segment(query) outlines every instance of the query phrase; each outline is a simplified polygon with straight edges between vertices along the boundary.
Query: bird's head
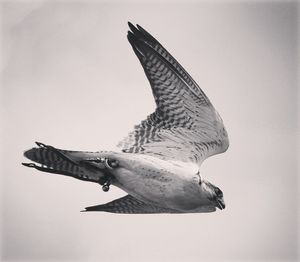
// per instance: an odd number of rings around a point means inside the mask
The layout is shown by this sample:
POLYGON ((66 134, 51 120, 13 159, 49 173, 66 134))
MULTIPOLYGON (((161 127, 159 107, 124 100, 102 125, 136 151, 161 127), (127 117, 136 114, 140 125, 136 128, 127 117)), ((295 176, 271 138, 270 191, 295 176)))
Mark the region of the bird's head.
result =
POLYGON ((204 196, 207 200, 209 204, 220 209, 221 210, 225 208, 225 204, 223 196, 223 193, 220 188, 217 187, 212 184, 206 180, 201 178, 199 174, 199 185, 201 190, 202 196, 203 197, 204 196))

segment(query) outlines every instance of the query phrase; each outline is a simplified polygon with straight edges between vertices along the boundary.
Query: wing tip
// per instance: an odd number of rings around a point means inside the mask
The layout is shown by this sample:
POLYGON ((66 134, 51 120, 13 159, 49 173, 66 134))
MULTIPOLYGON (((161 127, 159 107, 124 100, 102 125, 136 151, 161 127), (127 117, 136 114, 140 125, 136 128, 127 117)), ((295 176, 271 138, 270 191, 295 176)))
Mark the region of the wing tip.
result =
POLYGON ((79 211, 81 212, 85 212, 98 211, 106 211, 105 207, 105 203, 104 205, 98 205, 86 207, 85 206, 84 210, 79 211))
POLYGON ((149 45, 150 43, 151 47, 154 43, 158 43, 158 41, 149 33, 141 26, 138 24, 134 25, 129 21, 127 22, 129 27, 129 28, 135 37, 141 41, 148 44, 149 45))
POLYGON ((128 30, 127 34, 127 38, 133 49, 135 53, 140 59, 145 56, 145 52, 144 48, 145 48, 142 42, 136 35, 134 32, 128 30))
POLYGON ((135 26, 129 21, 127 23, 131 31, 137 30, 135 26))

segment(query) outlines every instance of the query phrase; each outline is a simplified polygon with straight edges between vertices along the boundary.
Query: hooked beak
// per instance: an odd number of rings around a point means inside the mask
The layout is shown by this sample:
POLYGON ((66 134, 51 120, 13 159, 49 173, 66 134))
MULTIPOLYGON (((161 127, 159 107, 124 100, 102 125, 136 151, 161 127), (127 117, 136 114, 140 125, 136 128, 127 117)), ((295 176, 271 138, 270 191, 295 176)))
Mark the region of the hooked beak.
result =
POLYGON ((220 199, 217 199, 216 203, 218 204, 215 206, 221 210, 225 208, 225 204, 224 200, 219 198, 220 199))

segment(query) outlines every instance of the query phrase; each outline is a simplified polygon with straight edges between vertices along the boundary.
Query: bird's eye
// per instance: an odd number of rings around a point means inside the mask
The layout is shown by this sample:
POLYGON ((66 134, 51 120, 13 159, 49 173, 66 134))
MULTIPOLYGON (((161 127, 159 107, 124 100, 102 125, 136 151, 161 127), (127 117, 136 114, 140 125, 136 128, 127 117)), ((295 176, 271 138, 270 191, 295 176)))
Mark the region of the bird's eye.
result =
POLYGON ((220 196, 224 196, 223 195, 222 191, 218 188, 215 188, 215 191, 216 195, 222 197, 220 196))

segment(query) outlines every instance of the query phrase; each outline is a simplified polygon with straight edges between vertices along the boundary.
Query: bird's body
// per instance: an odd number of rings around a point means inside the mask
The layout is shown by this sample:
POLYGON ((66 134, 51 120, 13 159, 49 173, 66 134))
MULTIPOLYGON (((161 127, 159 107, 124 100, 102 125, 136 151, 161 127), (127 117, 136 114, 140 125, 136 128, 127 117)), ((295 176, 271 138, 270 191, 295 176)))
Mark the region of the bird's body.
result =
POLYGON ((203 200, 201 197, 202 192, 199 183, 200 178, 198 174, 198 166, 194 164, 187 164, 180 162, 167 161, 154 157, 145 155, 131 154, 124 153, 122 154, 114 154, 114 158, 118 160, 119 164, 122 168, 112 171, 113 175, 116 179, 115 185, 127 192, 129 194, 146 203, 152 203, 165 208, 169 208, 181 211, 191 211, 197 208, 203 200))
POLYGON ((124 197, 103 205, 86 208, 86 211, 104 211, 118 213, 186 213, 209 212, 215 211, 218 206, 221 210, 225 207, 222 191, 205 180, 201 178, 199 168, 201 164, 207 157, 226 151, 229 146, 227 132, 219 115, 201 89, 175 59, 161 46, 159 42, 141 27, 136 28, 129 23, 132 32, 128 32, 128 39, 140 61, 150 82, 157 107, 155 112, 150 115, 136 127, 119 145, 123 152, 100 151, 96 152, 88 152, 61 150, 38 142, 38 147, 26 151, 24 155, 33 161, 42 165, 31 164, 24 164, 42 171, 70 176, 83 180, 103 184, 103 191, 108 191, 110 185, 117 186, 129 194, 124 197))

